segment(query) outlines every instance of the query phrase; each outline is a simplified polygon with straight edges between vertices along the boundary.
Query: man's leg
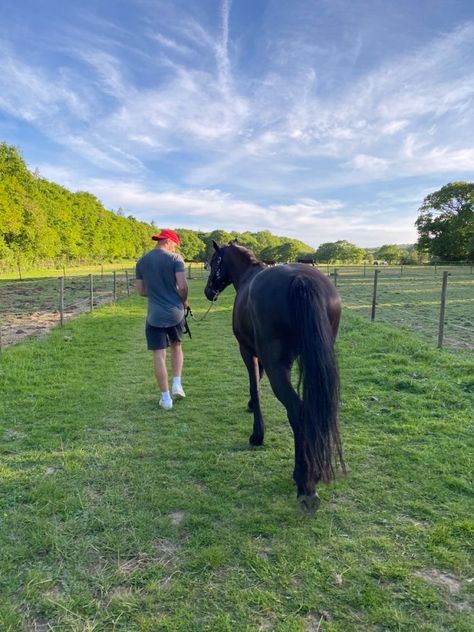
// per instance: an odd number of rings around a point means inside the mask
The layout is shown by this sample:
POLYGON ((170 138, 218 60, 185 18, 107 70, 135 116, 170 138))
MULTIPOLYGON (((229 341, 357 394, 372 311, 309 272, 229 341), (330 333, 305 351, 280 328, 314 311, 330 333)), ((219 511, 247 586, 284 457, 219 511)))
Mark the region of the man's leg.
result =
POLYGON ((170 347, 171 357, 171 365, 172 369, 173 377, 181 377, 182 373, 184 358, 181 342, 177 341, 171 343, 170 347))
POLYGON ((166 364, 166 349, 159 349, 153 351, 154 369, 156 380, 162 392, 168 391, 168 374, 166 364))
POLYGON ((169 411, 172 407, 172 400, 169 392, 168 379, 168 374, 166 364, 166 349, 153 350, 153 353, 155 377, 161 391, 160 406, 164 409, 169 411))
POLYGON ((181 398, 185 397, 185 394, 181 384, 181 380, 184 358, 181 342, 179 341, 173 341, 170 346, 171 354, 171 364, 173 375, 172 394, 177 398, 181 398))

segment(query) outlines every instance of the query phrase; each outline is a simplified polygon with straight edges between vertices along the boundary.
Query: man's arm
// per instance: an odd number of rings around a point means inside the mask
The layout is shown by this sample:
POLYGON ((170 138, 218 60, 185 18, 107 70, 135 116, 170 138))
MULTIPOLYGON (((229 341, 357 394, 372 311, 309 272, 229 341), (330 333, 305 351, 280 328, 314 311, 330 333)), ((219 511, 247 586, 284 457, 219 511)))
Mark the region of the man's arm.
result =
POLYGON ((146 297, 147 295, 147 291, 143 280, 141 279, 136 279, 135 284, 136 290, 139 295, 142 296, 146 297))
POLYGON ((179 295, 183 302, 184 307, 187 308, 188 306, 187 298, 188 294, 188 287, 185 270, 181 272, 175 272, 177 290, 179 295))

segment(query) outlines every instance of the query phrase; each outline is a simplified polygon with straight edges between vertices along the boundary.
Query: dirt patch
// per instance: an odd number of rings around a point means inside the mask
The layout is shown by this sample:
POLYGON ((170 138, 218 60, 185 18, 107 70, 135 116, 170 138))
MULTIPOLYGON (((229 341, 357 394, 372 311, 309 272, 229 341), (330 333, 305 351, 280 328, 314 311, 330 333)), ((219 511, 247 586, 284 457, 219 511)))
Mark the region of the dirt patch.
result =
POLYGON ((460 590, 462 586, 461 581, 451 574, 445 573, 436 569, 423 569, 425 570, 416 571, 415 575, 421 578, 432 585, 440 587, 446 590, 453 595, 457 594, 460 590))
POLYGON ((177 511, 170 514, 169 513, 169 517, 173 526, 176 526, 180 524, 184 519, 186 515, 184 511, 177 511))
POLYGON ((1 324, 2 348, 18 342, 23 339, 36 335, 36 336, 47 333, 51 329, 59 323, 59 318, 57 313, 47 312, 36 312, 33 314, 11 315, 3 316, 1 324))
POLYGON ((119 559, 117 562, 118 568, 118 572, 123 575, 129 575, 139 570, 144 569, 148 567, 152 561, 148 556, 139 554, 125 559, 119 559))
POLYGON ((257 553, 257 557, 263 560, 268 562, 271 560, 273 553, 272 548, 268 546, 263 548, 259 551, 257 553))
POLYGON ((171 541, 167 539, 161 539, 156 542, 155 546, 157 553, 157 558, 160 564, 165 565, 171 564, 173 565, 178 562, 178 546, 171 541))
POLYGON ((270 631, 275 629, 276 625, 276 618, 274 614, 271 613, 264 618, 260 623, 257 628, 257 630, 262 632, 265 631, 270 631))
POLYGON ((22 432, 18 431, 14 429, 6 429, 3 435, 3 440, 6 441, 15 441, 24 439, 26 436, 26 434, 22 432))
MULTIPOLYGON (((9 283, 0 283, 0 345, 4 347, 14 344, 28 337, 44 335, 60 323, 58 279, 42 279, 44 280, 9 283)), ((82 278, 69 279, 64 288, 64 321, 90 310, 89 289, 89 280, 82 278)), ((112 302, 113 296, 110 287, 98 286, 94 295, 94 308, 112 302)), ((124 296, 126 291, 122 288, 117 293, 117 298, 124 296)))
POLYGON ((333 620, 329 612, 325 610, 321 610, 316 613, 309 613, 305 618, 305 628, 306 632, 319 632, 321 629, 324 622, 327 622, 333 620))
POLYGON ((34 619, 29 620, 26 625, 27 632, 49 632, 54 628, 46 619, 38 617, 34 619))
POLYGON ((118 586, 110 590, 106 595, 106 600, 109 606, 113 600, 128 600, 135 595, 131 588, 123 586, 118 586))

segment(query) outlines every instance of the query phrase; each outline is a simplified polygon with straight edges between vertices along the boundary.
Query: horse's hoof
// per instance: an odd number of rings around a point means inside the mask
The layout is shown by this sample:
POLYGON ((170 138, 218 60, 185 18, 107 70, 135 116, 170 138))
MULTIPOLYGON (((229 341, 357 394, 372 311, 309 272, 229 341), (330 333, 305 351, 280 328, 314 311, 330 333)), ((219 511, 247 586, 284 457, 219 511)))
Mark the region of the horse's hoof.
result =
POLYGON ((253 435, 253 434, 249 437, 249 441, 250 445, 255 446, 260 446, 262 445, 264 440, 263 437, 264 436, 253 435))
POLYGON ((314 513, 319 507, 320 503, 320 499, 318 495, 314 494, 315 495, 302 495, 298 496, 298 501, 300 509, 303 513, 310 514, 314 513))

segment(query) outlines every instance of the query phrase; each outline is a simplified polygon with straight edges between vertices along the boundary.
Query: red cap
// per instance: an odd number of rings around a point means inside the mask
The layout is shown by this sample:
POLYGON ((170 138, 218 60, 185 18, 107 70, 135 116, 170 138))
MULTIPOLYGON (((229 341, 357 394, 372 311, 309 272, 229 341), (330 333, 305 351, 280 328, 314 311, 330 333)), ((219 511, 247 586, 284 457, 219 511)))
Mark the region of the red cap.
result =
POLYGON ((180 245, 180 239, 177 233, 170 229, 164 229, 158 234, 156 234, 152 236, 152 240, 158 241, 159 240, 169 239, 175 243, 175 244, 180 245))

